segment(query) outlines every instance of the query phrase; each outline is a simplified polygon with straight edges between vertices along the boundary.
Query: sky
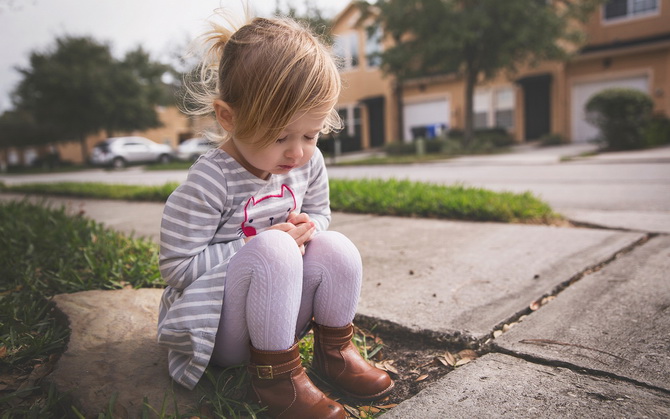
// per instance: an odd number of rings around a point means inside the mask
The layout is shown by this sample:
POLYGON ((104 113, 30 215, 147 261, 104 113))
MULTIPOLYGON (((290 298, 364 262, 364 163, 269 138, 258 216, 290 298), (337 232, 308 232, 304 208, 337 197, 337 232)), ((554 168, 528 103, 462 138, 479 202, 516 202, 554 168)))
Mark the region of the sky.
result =
MULTIPOLYGON (((45 51, 52 47, 56 38, 63 36, 90 36, 98 42, 110 44, 113 55, 120 58, 127 52, 141 46, 150 53, 153 59, 165 61, 182 52, 189 41, 207 30, 207 20, 217 8, 223 7, 238 15, 242 10, 242 0, 0 0, 0 113, 12 107, 9 95, 21 78, 15 67, 27 68, 29 55, 34 51, 45 51)), ((351 0, 311 0, 329 17, 333 17, 347 6, 351 0)), ((277 0, 247 0, 258 16, 270 16, 275 9, 277 0)), ((306 0, 280 0, 280 6, 284 11, 290 3, 300 11, 306 0)))

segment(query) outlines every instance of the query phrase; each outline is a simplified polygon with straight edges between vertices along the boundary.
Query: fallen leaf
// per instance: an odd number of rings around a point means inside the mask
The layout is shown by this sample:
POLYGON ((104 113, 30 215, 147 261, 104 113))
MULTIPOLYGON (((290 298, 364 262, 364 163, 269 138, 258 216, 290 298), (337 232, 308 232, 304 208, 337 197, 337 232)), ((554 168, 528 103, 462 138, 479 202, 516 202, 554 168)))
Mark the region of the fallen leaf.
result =
POLYGON ((393 404, 384 405, 376 406, 380 409, 390 409, 396 407, 398 404, 393 403, 393 404))
POLYGON ((6 356, 7 350, 6 346, 2 345, 4 346, 0 346, 0 359, 6 356))
POLYGON ((454 357, 449 351, 445 351, 444 356, 447 362, 450 366, 454 366, 454 365, 456 361, 454 357))
POLYGON ((375 366, 380 369, 386 371, 391 372, 395 374, 399 374, 397 369, 393 366, 394 360, 383 360, 385 361, 375 362, 375 366))
POLYGON ((464 358, 459 360, 458 360, 455 365, 455 367, 458 367, 466 364, 472 361, 472 359, 468 358, 464 358))
MULTIPOLYGON (((18 286, 10 290, 5 290, 7 291, 0 292, 0 296, 4 296, 12 294, 13 292, 17 292, 22 290, 23 289, 23 285, 18 285, 18 286)), ((38 267, 36 270, 36 273, 38 273, 39 269, 38 267)))
POLYGON ((362 406, 358 409, 362 412, 368 413, 371 414, 375 414, 380 412, 380 408, 373 406, 362 406))
POLYGON ((473 350, 469 349, 466 349, 459 351, 457 355, 462 359, 468 358, 469 359, 474 359, 478 358, 478 357, 477 353, 473 350))
POLYGON ((443 365, 446 366, 450 366, 445 357, 443 356, 436 356, 435 359, 437 361, 443 365))
POLYGON ((343 405, 343 406, 346 411, 352 416, 355 417, 359 415, 359 413, 358 409, 355 408, 346 404, 343 405))
POLYGON ((415 382, 423 381, 424 380, 430 376, 428 374, 424 374, 422 375, 421 375, 415 379, 415 382))

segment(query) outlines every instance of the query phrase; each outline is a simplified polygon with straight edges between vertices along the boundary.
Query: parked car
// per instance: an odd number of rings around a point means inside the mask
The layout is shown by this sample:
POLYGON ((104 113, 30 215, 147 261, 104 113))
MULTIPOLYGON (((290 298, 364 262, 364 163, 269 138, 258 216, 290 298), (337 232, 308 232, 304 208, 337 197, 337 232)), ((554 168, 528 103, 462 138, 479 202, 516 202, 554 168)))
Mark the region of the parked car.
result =
POLYGON ((177 147, 176 156, 179 159, 185 161, 194 161, 202 154, 203 154, 215 146, 207 139, 198 137, 185 140, 177 147))
POLYGON ((111 166, 115 168, 122 168, 129 164, 158 162, 164 164, 170 162, 175 154, 173 150, 169 145, 159 144, 144 137, 132 136, 130 137, 121 137, 109 138, 100 142, 94 146, 91 155, 91 163, 95 165, 107 166, 111 166))

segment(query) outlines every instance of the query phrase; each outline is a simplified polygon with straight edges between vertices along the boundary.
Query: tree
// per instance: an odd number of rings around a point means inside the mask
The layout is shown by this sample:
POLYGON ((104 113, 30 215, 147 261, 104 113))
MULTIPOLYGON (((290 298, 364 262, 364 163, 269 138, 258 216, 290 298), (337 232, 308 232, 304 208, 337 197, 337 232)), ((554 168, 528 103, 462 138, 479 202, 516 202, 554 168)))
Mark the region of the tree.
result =
POLYGON ((30 67, 18 69, 23 77, 12 97, 18 111, 30 113, 37 124, 56 127, 65 138, 80 140, 85 161, 88 155, 85 139, 88 134, 95 133, 105 126, 105 120, 109 106, 109 98, 105 96, 109 90, 108 70, 114 63, 108 46, 99 44, 89 38, 64 37, 56 40, 55 49, 44 53, 33 52, 30 57, 30 67))
MULTIPOLYGON (((464 79, 465 85, 465 141, 470 141, 473 136, 474 116, 473 105, 474 92, 477 82, 492 78, 502 70, 515 71, 520 65, 536 63, 540 61, 565 59, 584 38, 577 22, 584 22, 602 0, 378 0, 376 4, 377 10, 377 23, 392 40, 394 45, 381 53, 382 69, 385 73, 395 76, 399 85, 411 78, 444 74, 456 74, 464 79)), ((369 16, 371 6, 363 3, 364 17, 369 16)))
POLYGON ((16 146, 20 147, 45 145, 53 141, 53 138, 58 138, 59 134, 56 127, 46 125, 46 124, 38 124, 29 112, 11 110, 3 113, 0 117, 0 148, 16 146))
POLYGON ((109 68, 109 82, 107 86, 111 89, 107 96, 110 100, 107 118, 104 126, 109 136, 115 131, 122 131, 139 130, 159 126, 160 122, 154 108, 155 105, 169 105, 174 104, 175 93, 173 87, 163 82, 162 78, 164 74, 170 71, 170 67, 162 63, 152 61, 148 53, 140 47, 135 50, 127 53, 122 61, 116 62, 109 68))
POLYGON ((313 32, 324 40, 329 45, 333 43, 333 37, 331 31, 333 22, 332 19, 326 17, 321 9, 311 0, 304 0, 304 13, 301 15, 291 1, 288 5, 288 11, 284 12, 280 6, 280 2, 277 0, 276 2, 274 14, 278 16, 285 15, 290 17, 308 26, 313 32))
POLYGON ((151 61, 149 55, 140 48, 127 54, 121 62, 112 56, 108 45, 101 44, 88 37, 66 37, 56 39, 55 46, 45 52, 32 52, 29 67, 17 69, 23 77, 13 95, 13 101, 17 111, 29 114, 42 131, 47 127, 52 134, 45 142, 80 140, 84 162, 88 156, 86 137, 103 129, 109 134, 118 130, 128 131, 159 126, 160 122, 155 110, 155 105, 170 103, 171 95, 167 86, 160 81, 167 69, 165 65, 151 61))

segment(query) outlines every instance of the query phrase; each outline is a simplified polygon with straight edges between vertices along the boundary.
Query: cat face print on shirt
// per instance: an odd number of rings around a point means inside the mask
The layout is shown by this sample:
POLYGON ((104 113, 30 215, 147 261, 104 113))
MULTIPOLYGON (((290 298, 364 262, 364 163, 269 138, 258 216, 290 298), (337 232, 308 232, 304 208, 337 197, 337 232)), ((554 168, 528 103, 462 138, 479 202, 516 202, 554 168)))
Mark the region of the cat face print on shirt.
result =
POLYGON ((264 196, 260 198, 252 197, 246 202, 244 209, 244 219, 238 232, 241 237, 252 237, 276 224, 286 222, 289 213, 295 210, 297 205, 294 193, 287 185, 283 184, 279 193, 264 196))

